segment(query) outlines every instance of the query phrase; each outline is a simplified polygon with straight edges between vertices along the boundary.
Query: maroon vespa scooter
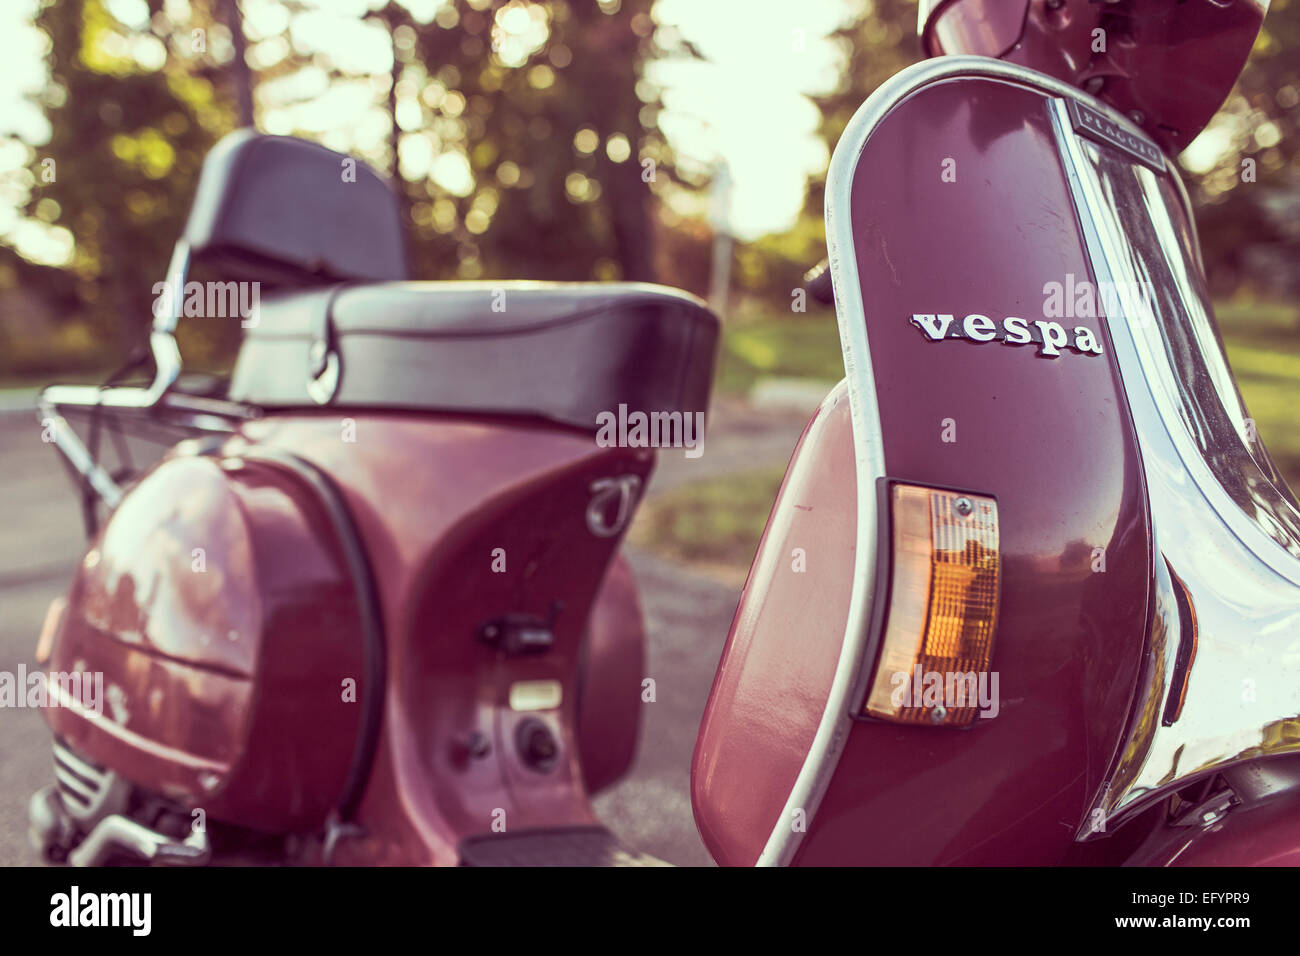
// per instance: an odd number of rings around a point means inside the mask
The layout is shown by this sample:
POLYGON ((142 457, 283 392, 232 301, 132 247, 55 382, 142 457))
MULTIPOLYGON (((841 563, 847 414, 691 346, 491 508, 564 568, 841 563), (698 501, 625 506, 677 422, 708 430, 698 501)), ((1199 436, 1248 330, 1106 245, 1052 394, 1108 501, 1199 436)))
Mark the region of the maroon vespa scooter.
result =
POLYGON ((1300 622, 1300 510, 1249 423, 1216 333, 1188 202, 1169 157, 1189 142, 1222 102, 1257 34, 1264 3, 969 2, 923 3, 921 32, 928 54, 981 53, 1000 59, 943 55, 898 73, 857 112, 836 148, 827 183, 829 270, 844 349, 847 381, 828 397, 797 449, 757 556, 717 675, 694 754, 693 793, 698 828, 717 861, 732 864, 1113 864, 1300 863, 1300 686, 1293 652, 1300 622))
POLYGON ((272 834, 270 856, 287 862, 444 863, 499 859, 501 840, 474 849, 478 836, 548 829, 547 851, 596 860, 622 850, 595 820, 587 796, 621 775, 631 759, 639 720, 644 640, 635 584, 616 550, 654 465, 651 449, 603 440, 598 423, 629 408, 654 415, 667 444, 697 444, 712 372, 718 322, 699 301, 681 292, 638 284, 418 283, 406 280, 399 210, 387 183, 364 165, 307 142, 240 131, 223 139, 205 162, 192 213, 170 269, 175 291, 152 333, 157 376, 151 389, 48 389, 42 409, 62 448, 113 513, 84 559, 63 613, 49 622, 51 672, 102 672, 109 708, 101 717, 68 698, 46 712, 55 735, 56 783, 32 800, 33 833, 49 854, 89 865, 128 856, 175 864, 262 851, 272 834), (191 263, 228 282, 274 285, 251 318, 226 397, 195 397, 172 388, 180 367, 172 334, 191 263), (92 458, 59 412, 72 407, 185 425, 196 432, 127 489, 92 458))
MULTIPOLYGON (((934 57, 891 78, 856 114, 835 151, 827 185, 828 267, 811 286, 835 301, 847 369, 797 446, 732 625, 697 741, 691 781, 696 823, 720 864, 1300 863, 1300 682, 1292 648, 1300 621, 1300 509, 1252 431, 1218 342, 1188 204, 1170 159, 1219 107, 1260 26, 1262 3, 948 2, 922 5, 923 42, 934 57), (1175 70, 1211 43, 1216 62, 1187 83, 1175 70), (1091 54, 1095 29, 1112 38, 1111 55, 1091 54)), ((40 658, 54 672, 102 672, 111 706, 98 716, 68 697, 45 711, 55 737, 56 783, 32 798, 32 837, 48 855, 78 863, 266 859, 291 863, 432 864, 650 863, 598 824, 587 796, 626 769, 637 728, 643 640, 633 580, 615 550, 653 467, 649 449, 596 441, 601 423, 628 410, 684 424, 706 408, 717 322, 695 299, 659 287, 406 283, 398 219, 382 181, 368 170, 340 184, 340 156, 298 141, 240 132, 209 157, 172 275, 193 260, 228 280, 277 282, 248 332, 226 397, 178 392, 173 309, 155 324, 151 389, 46 390, 42 411, 84 482, 113 511, 42 637, 40 658), (70 408, 181 422, 199 432, 128 488, 104 470, 61 415, 70 408)))

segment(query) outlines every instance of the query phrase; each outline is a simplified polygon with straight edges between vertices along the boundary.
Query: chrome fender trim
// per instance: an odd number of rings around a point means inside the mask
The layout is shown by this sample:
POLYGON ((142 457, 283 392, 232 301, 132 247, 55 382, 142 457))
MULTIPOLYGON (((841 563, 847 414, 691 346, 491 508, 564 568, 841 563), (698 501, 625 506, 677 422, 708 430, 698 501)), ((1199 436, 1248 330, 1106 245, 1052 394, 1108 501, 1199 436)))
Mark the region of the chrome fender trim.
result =
MULTIPOLYGON (((1154 609, 1147 630, 1148 665, 1115 766, 1093 799, 1094 814, 1080 823, 1075 839, 1095 838, 1181 787, 1229 768, 1300 751, 1300 577, 1300 560, 1247 516, 1216 479, 1182 421, 1169 384, 1177 373, 1140 331, 1150 323, 1124 313, 1106 319, 1139 446, 1151 520, 1154 609), (1190 634, 1196 653, 1180 672, 1177 652, 1190 634)), ((1137 282, 1140 278, 1125 255, 1129 241, 1122 223, 1070 122, 1065 100, 1051 103, 1053 124, 1091 265, 1099 282, 1137 282)), ((1188 220, 1195 224, 1185 190, 1174 169, 1166 167, 1188 220)))

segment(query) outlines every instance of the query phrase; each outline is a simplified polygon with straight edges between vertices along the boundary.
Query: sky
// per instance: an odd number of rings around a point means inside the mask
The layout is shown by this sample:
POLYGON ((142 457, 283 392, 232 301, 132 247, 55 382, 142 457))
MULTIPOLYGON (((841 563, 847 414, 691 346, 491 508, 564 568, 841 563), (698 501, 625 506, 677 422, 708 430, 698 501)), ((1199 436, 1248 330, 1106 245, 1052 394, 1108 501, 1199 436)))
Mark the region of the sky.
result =
POLYGON ((855 5, 834 0, 659 0, 654 14, 661 24, 675 24, 708 60, 659 63, 653 77, 664 87, 665 113, 659 124, 676 150, 705 163, 721 158, 728 164, 733 184, 730 221, 733 232, 744 239, 790 227, 802 208, 806 176, 824 171, 830 159, 824 143, 815 133, 821 117, 808 95, 831 91, 838 78, 839 54, 826 36, 840 25, 855 5))
MULTIPOLYGON (((659 124, 682 160, 697 167, 714 168, 725 161, 732 185, 727 220, 733 233, 746 240, 791 227, 802 209, 806 177, 823 171, 830 157, 816 133, 819 115, 809 97, 834 87, 839 60, 834 46, 826 38, 857 4, 849 0, 658 0, 653 14, 661 29, 677 30, 703 53, 708 62, 660 62, 650 78, 661 87, 665 108, 659 124)), ((281 89, 259 92, 259 124, 268 132, 308 131, 332 147, 345 150, 384 142, 388 134, 388 117, 363 79, 326 86, 324 76, 302 70, 281 89), (306 96, 307 100, 286 109, 267 104, 306 96)), ((44 86, 45 36, 31 25, 38 0, 4 0, 0 5, 0 135, 37 145, 48 137, 48 125, 39 109, 24 98, 44 86)), ((357 24, 368 0, 307 0, 317 9, 293 22, 292 43, 326 51, 341 69, 386 74, 392 59, 385 31, 357 24)), ((41 223, 23 220, 16 209, 28 195, 15 174, 31 157, 12 140, 0 143, 0 235, 31 258, 57 265, 71 258, 72 236, 41 223)), ((287 16, 276 0, 242 0, 251 60, 276 58, 287 16)), ((457 156, 440 156, 414 136, 402 150, 403 173, 416 172, 453 188, 468 172, 457 156)), ((148 12, 143 0, 103 0, 123 23, 145 25, 148 12)), ((405 0, 419 20, 435 16, 442 0, 405 0)), ((141 60, 160 53, 143 36, 135 53, 141 60)), ((517 16, 518 43, 528 46, 530 23, 517 16)), ((186 0, 167 0, 167 8, 186 9, 186 0)))

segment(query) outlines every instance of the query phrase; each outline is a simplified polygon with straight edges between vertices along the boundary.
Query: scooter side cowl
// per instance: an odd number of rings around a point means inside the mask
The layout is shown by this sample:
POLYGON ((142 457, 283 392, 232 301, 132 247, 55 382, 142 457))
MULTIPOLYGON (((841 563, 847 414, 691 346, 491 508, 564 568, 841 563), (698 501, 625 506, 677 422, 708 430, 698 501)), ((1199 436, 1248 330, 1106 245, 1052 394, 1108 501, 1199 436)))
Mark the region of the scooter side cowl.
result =
POLYGON ((103 674, 102 714, 67 700, 44 711, 48 724, 74 751, 113 770, 141 789, 254 829, 288 830, 321 823, 337 798, 350 764, 360 710, 348 700, 339 676, 363 672, 357 599, 339 548, 310 490, 271 465, 178 454, 165 460, 132 489, 83 560, 52 650, 51 670, 103 674))
MULTIPOLYGON (((863 719, 857 697, 848 700, 853 722, 797 860, 803 863, 1052 864, 1064 859, 1119 749, 1143 661, 1151 576, 1150 531, 1140 453, 1101 309, 1064 301, 1060 289, 1096 285, 1051 123, 1051 91, 1033 75, 978 76, 978 68, 934 61, 947 76, 900 93, 876 124, 850 130, 838 150, 827 207, 859 462, 875 463, 877 473, 859 472, 859 503, 882 480, 970 492, 996 500, 999 523, 1000 594, 988 682, 991 700, 968 730, 908 726, 863 719), (964 336, 935 339, 916 326, 914 315, 952 313, 964 336)), ((869 635, 855 677, 878 665, 879 632, 869 635)), ((886 567, 876 566, 870 601, 883 602, 886 567)), ((888 534, 891 517, 880 507, 877 542, 888 534)))

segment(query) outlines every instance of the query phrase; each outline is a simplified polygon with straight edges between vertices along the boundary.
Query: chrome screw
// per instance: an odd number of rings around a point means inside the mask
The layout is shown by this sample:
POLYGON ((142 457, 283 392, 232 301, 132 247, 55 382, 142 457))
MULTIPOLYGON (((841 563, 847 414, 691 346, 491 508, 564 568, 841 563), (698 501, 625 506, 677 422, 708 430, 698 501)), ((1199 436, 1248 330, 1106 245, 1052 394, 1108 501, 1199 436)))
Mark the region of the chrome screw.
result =
POLYGON ((947 714, 946 708, 942 706, 937 706, 930 712, 930 718, 933 723, 940 723, 946 718, 947 714))
POLYGON ((970 515, 974 509, 973 501, 966 497, 959 497, 954 502, 953 508, 959 515, 966 516, 970 515))

